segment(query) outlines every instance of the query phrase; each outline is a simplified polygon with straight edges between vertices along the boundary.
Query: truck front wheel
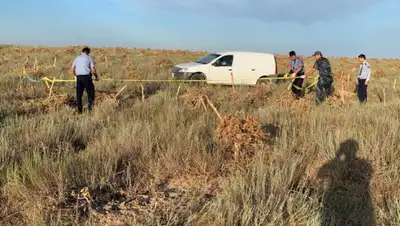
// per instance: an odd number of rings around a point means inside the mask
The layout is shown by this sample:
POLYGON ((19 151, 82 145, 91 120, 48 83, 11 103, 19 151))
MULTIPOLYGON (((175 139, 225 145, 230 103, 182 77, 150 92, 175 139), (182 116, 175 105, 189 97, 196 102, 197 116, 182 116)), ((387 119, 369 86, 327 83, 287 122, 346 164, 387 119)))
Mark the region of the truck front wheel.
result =
POLYGON ((195 73, 197 74, 193 74, 190 78, 190 80, 196 80, 196 82, 191 82, 197 85, 204 85, 206 82, 205 83, 206 77, 203 73, 195 73), (199 81, 200 79, 201 81, 201 82, 199 81), (204 79, 204 83, 203 81, 204 79), (200 82, 197 82, 198 81, 200 82))

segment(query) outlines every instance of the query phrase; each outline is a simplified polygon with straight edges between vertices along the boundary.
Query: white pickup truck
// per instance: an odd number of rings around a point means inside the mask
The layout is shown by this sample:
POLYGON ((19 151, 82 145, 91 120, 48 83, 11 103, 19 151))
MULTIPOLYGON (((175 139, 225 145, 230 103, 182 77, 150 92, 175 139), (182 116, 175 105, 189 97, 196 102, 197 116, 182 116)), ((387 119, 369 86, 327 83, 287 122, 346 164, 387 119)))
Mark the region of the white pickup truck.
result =
POLYGON ((278 74, 277 67, 277 62, 276 57, 272 54, 264 53, 242 52, 223 52, 219 53, 213 53, 203 57, 196 61, 177 65, 172 70, 172 78, 179 80, 204 80, 209 84, 232 84, 233 79, 234 84, 243 85, 254 85, 262 83, 266 81, 266 80, 259 79, 278 74))

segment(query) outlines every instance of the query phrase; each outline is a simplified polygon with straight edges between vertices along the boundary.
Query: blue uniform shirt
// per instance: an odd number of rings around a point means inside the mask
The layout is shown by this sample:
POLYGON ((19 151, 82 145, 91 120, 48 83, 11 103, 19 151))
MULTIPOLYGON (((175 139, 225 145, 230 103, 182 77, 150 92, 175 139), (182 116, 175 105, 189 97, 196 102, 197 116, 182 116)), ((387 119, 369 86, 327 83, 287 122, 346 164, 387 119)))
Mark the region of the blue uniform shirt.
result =
POLYGON ((74 61, 72 66, 75 70, 75 72, 77 76, 82 75, 87 75, 91 74, 91 68, 95 68, 95 65, 93 57, 88 55, 84 53, 83 52, 80 56, 76 57, 74 61))
POLYGON ((289 62, 291 66, 293 72, 295 72, 299 67, 303 66, 302 70, 296 75, 303 75, 304 73, 304 64, 302 58, 298 57, 297 56, 295 60, 291 60, 290 58, 289 62))
POLYGON ((365 79, 366 81, 370 81, 369 80, 371 76, 371 67, 369 63, 365 61, 364 63, 360 64, 360 69, 358 75, 358 79, 365 79))

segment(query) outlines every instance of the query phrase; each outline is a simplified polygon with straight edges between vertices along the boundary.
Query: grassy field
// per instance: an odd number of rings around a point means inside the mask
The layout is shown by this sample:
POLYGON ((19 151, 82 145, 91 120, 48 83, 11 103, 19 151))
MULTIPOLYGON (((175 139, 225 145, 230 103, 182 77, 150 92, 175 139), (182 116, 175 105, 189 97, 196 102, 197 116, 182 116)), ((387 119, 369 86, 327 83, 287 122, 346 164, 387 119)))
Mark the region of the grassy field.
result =
MULTIPOLYGON (((400 59, 368 59, 374 70, 369 88, 369 103, 360 107, 354 94, 355 80, 359 64, 357 58, 329 58, 333 66, 335 82, 335 95, 318 108, 314 104, 315 91, 311 90, 302 100, 294 101, 287 90, 288 82, 268 87, 229 87, 209 86, 201 87, 168 83, 146 83, 142 84, 113 81, 96 81, 96 107, 92 114, 76 115, 74 107, 74 83, 55 84, 52 97, 44 84, 28 83, 26 76, 71 79, 70 65, 82 47, 46 48, 0 46, 0 134, 0 225, 312 225, 400 225, 400 92, 396 84, 400 77, 400 59), (221 115, 221 120, 202 96, 208 97, 221 115), (126 85, 125 89, 116 97, 117 92, 126 85)), ((207 53, 198 52, 112 48, 92 49, 101 78, 170 79, 170 69, 174 64, 194 60, 207 53)), ((279 71, 285 73, 287 57, 282 55, 279 59, 279 71)), ((305 57, 307 69, 314 63, 312 57, 305 57)))

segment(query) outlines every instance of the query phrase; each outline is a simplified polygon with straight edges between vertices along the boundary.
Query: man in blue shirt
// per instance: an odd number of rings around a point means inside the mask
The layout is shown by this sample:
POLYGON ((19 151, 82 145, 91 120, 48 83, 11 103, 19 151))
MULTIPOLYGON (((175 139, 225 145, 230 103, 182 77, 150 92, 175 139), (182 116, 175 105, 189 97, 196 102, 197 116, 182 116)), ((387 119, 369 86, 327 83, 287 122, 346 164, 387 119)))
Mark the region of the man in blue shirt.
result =
POLYGON ((82 113, 82 98, 84 90, 86 90, 88 97, 88 108, 90 112, 93 107, 95 95, 95 91, 94 86, 92 79, 93 74, 98 82, 98 77, 96 73, 95 63, 93 57, 89 55, 91 50, 87 47, 82 49, 82 53, 80 56, 76 57, 72 65, 71 71, 76 77, 77 84, 76 89, 77 107, 79 113, 82 113))
POLYGON ((289 63, 289 67, 288 74, 291 74, 294 79, 291 89, 296 98, 299 98, 302 94, 302 87, 304 79, 304 78, 301 77, 304 75, 304 63, 302 58, 297 56, 295 51, 292 51, 288 53, 290 58, 289 63))
POLYGON ((358 83, 357 92, 359 100, 361 104, 365 104, 367 100, 367 89, 368 85, 371 75, 371 68, 370 64, 366 61, 366 57, 364 54, 360 54, 358 57, 359 60, 361 64, 360 65, 360 69, 357 77, 358 83))

